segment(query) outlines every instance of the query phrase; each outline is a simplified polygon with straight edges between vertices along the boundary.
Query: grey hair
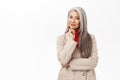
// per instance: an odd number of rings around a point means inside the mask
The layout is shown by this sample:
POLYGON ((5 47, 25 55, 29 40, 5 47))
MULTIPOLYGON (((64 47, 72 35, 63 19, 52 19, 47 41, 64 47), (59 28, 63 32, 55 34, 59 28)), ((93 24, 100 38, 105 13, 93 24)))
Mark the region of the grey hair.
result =
MULTIPOLYGON (((68 16, 70 12, 74 10, 78 12, 80 19, 80 24, 79 31, 80 35, 79 36, 78 47, 81 53, 81 55, 83 58, 87 58, 91 56, 92 48, 92 40, 90 34, 88 33, 87 26, 87 17, 85 12, 83 8, 81 7, 73 7, 75 8, 71 8, 68 13, 68 16)), ((68 32, 70 27, 69 27, 67 23, 67 28, 65 32, 66 34, 68 32)))

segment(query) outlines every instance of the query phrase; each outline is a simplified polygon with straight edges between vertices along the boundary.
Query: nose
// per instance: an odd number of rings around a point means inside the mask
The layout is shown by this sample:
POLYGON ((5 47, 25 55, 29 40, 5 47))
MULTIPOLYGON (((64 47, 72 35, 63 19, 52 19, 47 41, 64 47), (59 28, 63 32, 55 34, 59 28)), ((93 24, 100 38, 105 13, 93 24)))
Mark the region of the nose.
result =
POLYGON ((72 22, 73 23, 75 23, 75 19, 73 17, 72 22))

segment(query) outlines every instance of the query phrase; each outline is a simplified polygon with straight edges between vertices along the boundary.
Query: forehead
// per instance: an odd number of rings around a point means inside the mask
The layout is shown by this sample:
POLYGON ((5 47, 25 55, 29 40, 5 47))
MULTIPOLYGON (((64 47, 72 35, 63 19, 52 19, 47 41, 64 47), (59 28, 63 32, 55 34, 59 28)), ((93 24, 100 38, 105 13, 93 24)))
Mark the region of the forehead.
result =
POLYGON ((69 10, 69 15, 72 15, 79 16, 78 12, 75 10, 71 10, 70 12, 69 10))

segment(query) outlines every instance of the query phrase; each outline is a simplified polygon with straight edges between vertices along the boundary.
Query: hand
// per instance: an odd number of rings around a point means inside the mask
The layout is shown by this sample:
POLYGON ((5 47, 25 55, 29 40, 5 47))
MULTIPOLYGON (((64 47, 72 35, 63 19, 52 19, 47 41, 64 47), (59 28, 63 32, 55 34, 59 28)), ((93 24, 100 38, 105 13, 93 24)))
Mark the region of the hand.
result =
POLYGON ((64 67, 69 67, 71 65, 67 64, 61 64, 63 68, 64 67))
POLYGON ((70 37, 70 38, 74 39, 75 35, 75 33, 74 29, 70 28, 68 32, 68 33, 70 37))

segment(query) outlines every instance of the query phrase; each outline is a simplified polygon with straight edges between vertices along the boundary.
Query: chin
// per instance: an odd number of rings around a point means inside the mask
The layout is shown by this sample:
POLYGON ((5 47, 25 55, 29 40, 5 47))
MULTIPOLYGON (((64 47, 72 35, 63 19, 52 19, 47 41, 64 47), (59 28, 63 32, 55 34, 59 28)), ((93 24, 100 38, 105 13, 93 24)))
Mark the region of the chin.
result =
POLYGON ((71 27, 69 28, 75 29, 78 27, 71 27))
POLYGON ((71 26, 70 28, 75 28, 75 26, 71 26))

